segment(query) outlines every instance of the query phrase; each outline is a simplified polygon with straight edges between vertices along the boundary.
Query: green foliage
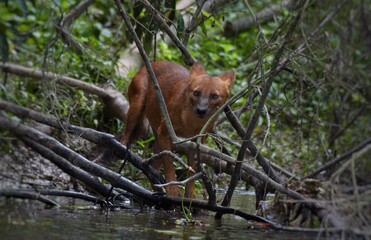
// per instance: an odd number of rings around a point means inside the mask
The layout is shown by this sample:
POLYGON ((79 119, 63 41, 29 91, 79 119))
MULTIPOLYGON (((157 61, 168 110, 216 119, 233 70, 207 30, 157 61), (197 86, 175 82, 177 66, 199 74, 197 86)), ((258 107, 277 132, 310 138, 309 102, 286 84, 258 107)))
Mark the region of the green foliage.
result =
MULTIPOLYGON (((122 39, 122 35, 117 25, 112 24, 117 16, 114 6, 107 6, 104 1, 99 1, 76 21, 70 29, 71 33, 84 47, 84 52, 80 55, 63 43, 60 38, 57 30, 60 26, 61 18, 75 5, 75 1, 56 1, 51 4, 45 4, 41 1, 25 2, 21 1, 10 2, 6 7, 0 7, 0 41, 8 43, 7 49, 5 44, 1 44, 2 57, 8 57, 10 61, 37 68, 43 68, 56 73, 63 74, 96 84, 111 82, 113 85, 117 77, 114 71, 117 57, 110 53, 112 47, 119 48, 122 43, 116 39, 122 39), (9 54, 5 51, 9 48, 9 54)), ((92 127, 97 127, 101 117, 97 114, 101 111, 101 105, 99 101, 81 92, 74 93, 71 89, 58 86, 51 82, 43 85, 32 79, 25 81, 12 76, 12 82, 6 85, 7 91, 1 91, 1 97, 15 100, 20 104, 25 105, 34 104, 48 112, 52 109, 60 118, 67 119, 76 124, 81 124, 92 127)), ((127 85, 117 84, 124 87, 127 85)))

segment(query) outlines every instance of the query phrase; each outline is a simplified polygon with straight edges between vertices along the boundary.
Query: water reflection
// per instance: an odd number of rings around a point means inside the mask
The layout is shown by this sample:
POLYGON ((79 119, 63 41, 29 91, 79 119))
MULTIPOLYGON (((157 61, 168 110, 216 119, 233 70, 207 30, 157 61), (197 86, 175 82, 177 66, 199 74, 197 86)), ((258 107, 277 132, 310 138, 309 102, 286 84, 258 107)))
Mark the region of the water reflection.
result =
MULTIPOLYGON (((153 210, 137 211, 139 210, 117 210, 106 212, 99 208, 74 209, 60 208, 45 209, 43 204, 34 201, 14 200, 8 200, 0 199, 0 239, 69 239, 157 239, 260 239, 315 239, 316 235, 311 235, 299 233, 291 234, 273 231, 259 231, 248 228, 246 221, 235 216, 226 214, 220 222, 213 219, 213 213, 196 217, 194 224, 180 225, 175 221, 183 216, 177 212, 168 212, 153 210)), ((242 195, 235 195, 232 204, 242 209, 252 211, 254 204, 254 196, 240 194, 242 195)))

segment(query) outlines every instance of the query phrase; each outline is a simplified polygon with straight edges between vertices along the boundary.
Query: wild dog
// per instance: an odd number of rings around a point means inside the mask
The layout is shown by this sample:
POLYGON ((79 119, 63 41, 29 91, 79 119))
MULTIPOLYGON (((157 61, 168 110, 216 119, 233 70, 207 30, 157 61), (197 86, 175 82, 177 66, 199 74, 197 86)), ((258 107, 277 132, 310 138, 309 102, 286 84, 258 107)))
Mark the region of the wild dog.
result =
MULTIPOLYGON (((189 138, 199 134, 201 130, 212 114, 225 103, 228 97, 235 78, 235 74, 233 70, 228 71, 218 76, 213 77, 208 75, 202 64, 197 62, 188 70, 179 64, 162 61, 158 61, 151 64, 162 92, 170 118, 176 134, 178 137, 189 138)), ((146 68, 144 66, 134 77, 128 88, 128 94, 130 105, 125 126, 125 130, 120 142, 127 146, 137 138, 136 134, 139 129, 138 124, 146 117, 149 122, 155 136, 155 152, 160 152, 166 150, 171 150, 173 144, 169 135, 158 104, 155 91, 146 68)), ((158 170, 164 164, 164 173, 166 182, 175 181, 176 177, 172 158, 168 156, 164 156, 153 163, 153 167, 158 170)), ((186 186, 185 196, 195 198, 194 182, 189 182, 186 186)), ((180 191, 178 186, 173 185, 166 187, 167 194, 173 196, 180 196, 180 191)), ((188 165, 194 169, 195 165, 194 156, 188 156, 188 165)), ((215 120, 207 128, 206 133, 210 132, 214 126, 215 120)))

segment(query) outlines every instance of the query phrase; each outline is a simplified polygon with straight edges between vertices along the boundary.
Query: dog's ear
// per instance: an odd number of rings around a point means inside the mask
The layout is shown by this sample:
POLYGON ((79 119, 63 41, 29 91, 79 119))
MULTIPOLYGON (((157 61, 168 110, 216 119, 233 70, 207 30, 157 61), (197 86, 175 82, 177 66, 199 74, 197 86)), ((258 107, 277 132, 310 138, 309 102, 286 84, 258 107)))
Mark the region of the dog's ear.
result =
POLYGON ((230 70, 228 71, 227 71, 223 73, 218 76, 222 81, 226 82, 229 88, 233 85, 235 78, 235 74, 234 70, 230 70))
POLYGON ((191 76, 194 76, 207 75, 207 73, 202 63, 198 62, 197 62, 195 63, 194 63, 190 69, 191 76))

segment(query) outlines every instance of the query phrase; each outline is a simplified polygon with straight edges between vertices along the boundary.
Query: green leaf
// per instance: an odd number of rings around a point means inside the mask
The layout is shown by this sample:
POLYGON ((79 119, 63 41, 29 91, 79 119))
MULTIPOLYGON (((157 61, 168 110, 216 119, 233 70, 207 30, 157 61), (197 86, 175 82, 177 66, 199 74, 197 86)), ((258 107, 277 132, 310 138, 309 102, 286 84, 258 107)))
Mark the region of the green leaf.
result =
POLYGON ((220 21, 219 21, 212 15, 206 11, 203 10, 201 11, 203 15, 207 18, 210 23, 211 21, 211 25, 213 26, 216 25, 218 27, 223 31, 224 31, 224 29, 220 21))

